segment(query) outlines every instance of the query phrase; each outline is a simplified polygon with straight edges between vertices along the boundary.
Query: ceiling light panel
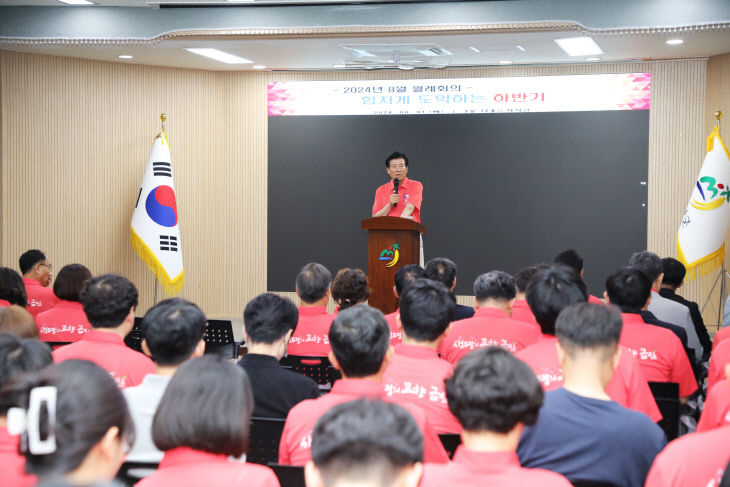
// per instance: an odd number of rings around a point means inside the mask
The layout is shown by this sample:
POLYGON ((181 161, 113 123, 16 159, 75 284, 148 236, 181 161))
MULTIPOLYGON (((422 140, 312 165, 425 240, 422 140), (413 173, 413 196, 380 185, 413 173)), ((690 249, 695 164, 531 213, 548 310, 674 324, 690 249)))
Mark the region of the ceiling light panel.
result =
POLYGON ((196 54, 203 56, 228 64, 251 64, 253 61, 237 56, 216 49, 208 48, 186 48, 187 51, 196 54))
POLYGON ((590 56, 604 53, 598 45, 591 37, 574 37, 572 38, 555 39, 554 41, 570 56, 590 56))

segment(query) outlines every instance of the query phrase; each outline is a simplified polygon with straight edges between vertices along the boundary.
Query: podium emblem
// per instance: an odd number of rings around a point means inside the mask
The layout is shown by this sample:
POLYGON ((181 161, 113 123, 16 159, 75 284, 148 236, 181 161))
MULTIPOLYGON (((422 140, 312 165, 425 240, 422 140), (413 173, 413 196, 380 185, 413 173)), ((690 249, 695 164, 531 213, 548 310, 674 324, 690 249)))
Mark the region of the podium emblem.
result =
POLYGON ((399 251, 400 247, 398 243, 393 243, 391 246, 381 251, 380 256, 378 260, 384 261, 388 261, 385 265, 385 267, 392 267, 396 265, 399 259, 399 251))

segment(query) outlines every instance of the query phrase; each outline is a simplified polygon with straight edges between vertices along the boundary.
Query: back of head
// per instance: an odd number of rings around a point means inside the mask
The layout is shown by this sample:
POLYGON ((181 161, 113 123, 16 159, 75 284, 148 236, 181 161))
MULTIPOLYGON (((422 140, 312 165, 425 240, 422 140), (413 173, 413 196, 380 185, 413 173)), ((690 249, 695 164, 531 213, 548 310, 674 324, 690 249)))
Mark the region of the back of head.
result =
POLYGON ((331 284, 332 280, 331 274, 327 268, 318 263, 309 263, 304 266, 299 273, 296 279, 296 291, 302 301, 309 304, 317 302, 325 296, 331 284))
POLYGON ((517 292, 521 293, 525 293, 529 283, 539 271, 550 267, 546 264, 541 264, 543 263, 528 267, 522 269, 515 274, 515 283, 517 292))
POLYGON ((619 311, 616 307, 590 303, 580 303, 569 306, 561 312, 556 322, 556 334, 561 346, 569 357, 574 358, 582 354, 589 354, 593 356, 597 356, 604 361, 611 359, 617 348, 622 328, 622 319, 619 311))
POLYGON ((138 292, 135 286, 127 279, 121 276, 113 274, 105 274, 88 280, 81 293, 80 300, 87 318, 94 328, 114 328, 120 325, 132 309, 138 305, 138 292))
POLYGON ((27 339, 35 339, 39 338, 38 328, 32 315, 23 307, 16 305, 10 305, 12 306, 0 308, 0 332, 12 333, 20 338, 27 339))
POLYGON ((403 331, 409 338, 419 341, 432 342, 439 338, 447 328, 454 316, 455 304, 446 286, 439 282, 428 279, 420 279, 407 286, 400 298, 400 314, 403 331))
POLYGON ((5 267, 0 267, 0 298, 9 302, 9 303, 24 307, 28 305, 26 290, 21 276, 15 270, 5 267))
POLYGON ((350 378, 359 378, 373 375, 380 371, 385 356, 390 344, 390 329, 381 311, 364 304, 359 304, 338 313, 329 330, 329 339, 332 351, 339 364, 343 374, 350 378))
POLYGON ((290 300, 271 293, 264 293, 254 298, 247 304, 243 315, 246 334, 250 342, 261 344, 271 344, 284 337, 289 330, 295 330, 298 320, 298 311, 294 303, 290 300))
POLYGON ((188 447, 196 450, 236 457, 240 457, 246 450, 248 445, 250 417, 253 409, 253 396, 247 376, 243 369, 231 363, 221 356, 213 354, 190 360, 181 365, 172 378, 164 393, 154 417, 152 425, 152 438, 158 449, 165 451, 180 447, 188 447))
POLYGON ((444 284, 449 290, 453 287, 456 278, 457 270, 457 266, 453 261, 447 258, 435 258, 428 261, 425 267, 425 272, 427 278, 444 284))
POLYGON ((568 249, 558 254, 555 258, 553 263, 564 265, 573 269, 576 273, 580 274, 583 269, 583 259, 578 252, 573 249, 568 249))
MULTIPOLYGON (((63 476, 78 468, 91 450, 113 427, 117 427, 119 441, 134 442, 134 426, 123 395, 112 377, 99 366, 85 360, 68 360, 25 376, 9 385, 6 391, 17 398, 17 406, 27 410, 31 397, 31 391, 36 387, 51 386, 56 387, 57 393, 55 416, 57 420, 54 425, 49 422, 49 414, 41 414, 37 424, 29 424, 27 428, 37 428, 43 437, 50 434, 55 435, 55 449, 52 453, 44 454, 32 451, 29 447, 26 453, 26 470, 42 478, 63 476)), ((124 458, 121 454, 118 459, 110 459, 110 478, 96 480, 109 480, 116 472, 124 458)), ((120 445, 119 452, 124 452, 120 445)))
POLYGON ((25 275, 37 264, 46 260, 46 255, 41 251, 36 249, 32 249, 25 252, 20 256, 19 261, 19 266, 21 274, 25 275))
POLYGON ((638 269, 646 275, 652 283, 657 280, 657 279, 663 271, 663 266, 661 258, 655 253, 647 251, 643 251, 639 252, 635 252, 631 257, 627 264, 638 269))
MULTIPOLYGON (((23 339, 11 333, 0 333, 0 389, 12 378, 20 374, 36 371, 52 364, 51 350, 47 345, 37 340, 31 339, 23 339)), ((4 415, 7 411, 0 406, 0 415, 4 415)), ((1 399, 0 403, 5 403, 1 399)))
POLYGON ((426 277, 425 270, 416 264, 410 264, 400 268, 395 275, 395 283, 396 293, 400 296, 406 286, 417 279, 424 278, 426 277))
POLYGON ((343 268, 339 270, 331 285, 331 295, 333 299, 341 309, 345 309, 359 303, 366 302, 370 295, 371 290, 368 286, 368 279, 364 272, 360 269, 343 268))
POLYGON ((312 459, 319 472, 324 487, 334 487, 350 485, 381 487, 392 486, 403 470, 423 461, 423 439, 420 429, 410 413, 401 406, 377 400, 361 399, 333 406, 318 420, 313 431, 311 449, 312 459))
POLYGON ((85 284, 92 276, 91 272, 84 266, 80 264, 71 264, 63 267, 57 274, 53 287, 53 292, 59 299, 76 302, 80 302, 80 294, 85 284))
POLYGON ((679 260, 672 258, 662 258, 662 267, 664 275, 662 283, 667 285, 674 289, 681 285, 686 275, 686 268, 679 260))
POLYGON ((538 272, 528 285, 526 292, 526 299, 531 310, 543 333, 549 335, 555 335, 555 321, 560 312, 569 305, 587 301, 587 289, 581 278, 571 269, 557 264, 538 272))
POLYGON ((493 271, 479 275, 476 279, 474 283, 473 289, 477 302, 483 302, 489 299, 499 301, 508 301, 514 298, 516 294, 516 290, 515 281, 513 277, 507 273, 502 271, 493 271))
POLYGON ((193 303, 178 297, 161 301, 149 310, 142 321, 141 327, 143 336, 151 354, 153 361, 159 365, 168 366, 178 365, 188 359, 204 336, 207 324, 206 317, 200 308, 193 303))
POLYGON ((643 308, 650 296, 652 284, 644 273, 635 267, 628 266, 624 266, 613 272, 607 279, 605 285, 607 295, 611 304, 617 306, 625 313, 639 313, 643 308))
POLYGON ((447 400, 451 411, 466 431, 477 432, 487 431, 505 434, 512 430, 517 424, 532 425, 537 421, 538 413, 543 401, 544 392, 533 371, 523 362, 504 349, 496 347, 487 347, 471 352, 459 361, 452 376, 445 381, 447 400))

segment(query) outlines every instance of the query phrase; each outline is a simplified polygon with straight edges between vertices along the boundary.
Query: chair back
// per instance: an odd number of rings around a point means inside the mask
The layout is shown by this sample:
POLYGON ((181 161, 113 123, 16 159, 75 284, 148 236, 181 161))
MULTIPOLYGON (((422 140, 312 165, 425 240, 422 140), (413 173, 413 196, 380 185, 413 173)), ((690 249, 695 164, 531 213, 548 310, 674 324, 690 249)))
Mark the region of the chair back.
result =
POLYGON ((133 486, 143 478, 153 473, 158 468, 159 462, 154 462, 128 461, 123 463, 116 477, 116 480, 129 487, 133 486))
POLYGON ((279 445, 285 422, 285 419, 281 418, 252 417, 250 430, 249 445, 246 455, 246 462, 265 465, 278 462, 279 449, 279 445))
POLYGON ((138 352, 142 353, 141 342, 142 344, 143 337, 141 329, 141 323, 144 317, 135 317, 133 327, 131 331, 124 339, 125 344, 130 348, 138 352))
POLYGON ((204 339, 206 343, 205 354, 220 354, 227 358, 235 360, 238 358, 239 344, 235 340, 231 320, 208 320, 207 324, 206 333, 204 339))
POLYGON ((679 436, 680 426, 680 411, 679 388, 678 383, 670 382, 649 382, 649 386, 663 418, 657 423, 665 432, 668 441, 671 441, 679 436))
POLYGON ((461 443, 461 436, 458 434, 439 434, 439 438, 450 459, 452 459, 456 450, 461 443))
POLYGON ((268 465, 273 470, 279 481, 281 487, 305 487, 304 467, 296 466, 280 465, 272 463, 268 465))
POLYGON ((299 356, 293 355, 289 355, 281 359, 280 363, 283 367, 291 370, 311 378, 321 386, 331 386, 341 375, 330 363, 328 357, 299 356))
POLYGON ((569 482, 575 487, 620 487, 619 485, 609 482, 594 480, 570 480, 569 478, 569 482))

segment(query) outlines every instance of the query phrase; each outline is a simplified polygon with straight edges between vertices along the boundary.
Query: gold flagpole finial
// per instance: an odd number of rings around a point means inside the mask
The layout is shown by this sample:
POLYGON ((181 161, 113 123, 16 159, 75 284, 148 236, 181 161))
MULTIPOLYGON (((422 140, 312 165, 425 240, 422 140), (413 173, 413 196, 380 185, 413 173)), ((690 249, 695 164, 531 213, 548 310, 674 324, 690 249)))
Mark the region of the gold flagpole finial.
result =
POLYGON ((719 110, 714 113, 714 118, 719 121, 720 120, 721 120, 723 113, 722 115, 722 111, 719 110))
POLYGON ((165 129, 165 125, 167 117, 165 113, 163 113, 160 115, 160 119, 162 124, 162 130, 164 133, 165 129))

